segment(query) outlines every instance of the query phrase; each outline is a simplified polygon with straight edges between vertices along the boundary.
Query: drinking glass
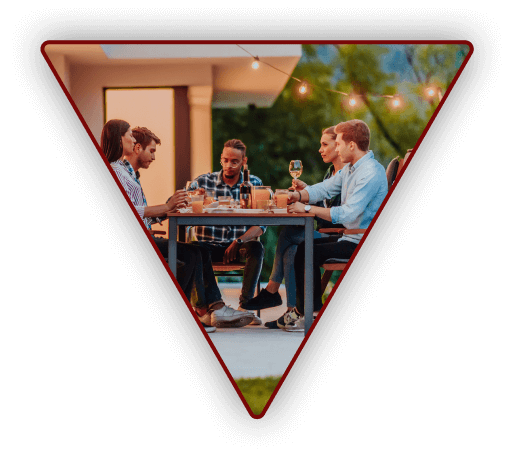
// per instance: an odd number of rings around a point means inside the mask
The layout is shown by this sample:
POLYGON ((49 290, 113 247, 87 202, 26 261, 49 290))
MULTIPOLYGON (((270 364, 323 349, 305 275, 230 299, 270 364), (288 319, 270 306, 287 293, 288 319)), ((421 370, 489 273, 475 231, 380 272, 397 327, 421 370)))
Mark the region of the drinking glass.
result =
POLYGON ((275 192, 275 196, 276 206, 279 208, 287 208, 288 195, 289 191, 285 189, 277 189, 275 192))
POLYGON ((191 197, 192 203, 192 209, 193 213, 203 213, 204 201, 203 202, 204 198, 203 195, 195 195, 191 197))
MULTIPOLYGON (((290 174, 293 178, 297 179, 300 177, 303 171, 303 166, 301 160, 293 160, 290 162, 289 169, 290 174)), ((293 187, 296 189, 296 186, 293 187)))
POLYGON ((230 204, 232 199, 232 195, 228 192, 220 191, 222 192, 218 192, 218 197, 217 195, 218 201, 220 206, 223 206, 230 207, 230 204))
POLYGON ((198 189, 198 183, 195 181, 187 181, 186 184, 185 189, 189 197, 190 197, 196 194, 196 190, 198 189))
POLYGON ((204 203, 206 206, 216 201, 215 194, 216 193, 212 190, 207 190, 205 193, 204 203))

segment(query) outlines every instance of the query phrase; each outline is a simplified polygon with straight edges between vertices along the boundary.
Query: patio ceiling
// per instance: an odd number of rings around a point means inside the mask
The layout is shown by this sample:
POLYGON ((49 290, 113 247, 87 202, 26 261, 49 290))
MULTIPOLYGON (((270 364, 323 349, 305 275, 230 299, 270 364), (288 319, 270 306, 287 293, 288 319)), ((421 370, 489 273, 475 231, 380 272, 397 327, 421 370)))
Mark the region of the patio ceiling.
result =
POLYGON ((242 45, 248 52, 286 73, 285 74, 262 64, 256 71, 250 66, 253 61, 251 56, 235 44, 204 44, 144 45, 51 44, 46 47, 48 52, 64 55, 71 65, 132 66, 179 66, 197 68, 201 65, 204 70, 207 66, 211 68, 213 89, 212 108, 242 107, 252 103, 259 107, 270 107, 288 82, 288 74, 292 73, 301 56, 301 45, 267 44, 256 44, 242 45))

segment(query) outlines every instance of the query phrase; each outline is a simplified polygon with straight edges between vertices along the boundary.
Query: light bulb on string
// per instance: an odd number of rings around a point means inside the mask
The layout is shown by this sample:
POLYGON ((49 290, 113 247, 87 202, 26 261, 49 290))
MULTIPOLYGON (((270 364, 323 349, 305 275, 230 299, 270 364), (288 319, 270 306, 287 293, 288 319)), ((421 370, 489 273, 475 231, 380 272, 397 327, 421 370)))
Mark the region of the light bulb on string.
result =
POLYGON ((404 104, 403 98, 399 95, 395 95, 393 96, 389 96, 389 98, 390 98, 388 102, 390 109, 394 110, 398 110, 402 108, 404 104))
POLYGON ((308 86, 306 82, 302 82, 298 89, 298 92, 302 95, 303 95, 307 94, 308 90, 308 86))
POLYGON ((425 98, 432 103, 435 98, 437 97, 438 101, 441 102, 443 96, 441 87, 435 86, 432 85, 425 88, 424 93, 425 94, 425 98))
POLYGON ((350 98, 349 102, 348 102, 351 107, 355 107, 355 106, 357 103, 356 99, 352 97, 353 98, 350 98))
POLYGON ((257 57, 255 57, 253 63, 252 61, 251 67, 255 70, 256 70, 260 67, 259 58, 257 57))

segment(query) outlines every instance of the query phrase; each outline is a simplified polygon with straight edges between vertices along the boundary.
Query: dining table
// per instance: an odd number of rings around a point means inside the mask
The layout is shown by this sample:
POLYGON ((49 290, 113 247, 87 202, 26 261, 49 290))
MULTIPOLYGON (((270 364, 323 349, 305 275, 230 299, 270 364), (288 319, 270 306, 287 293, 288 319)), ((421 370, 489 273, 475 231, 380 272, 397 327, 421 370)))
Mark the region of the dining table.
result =
POLYGON ((314 213, 300 213, 278 212, 259 210, 240 210, 231 208, 214 212, 195 213, 189 212, 167 213, 169 226, 168 264, 175 277, 177 273, 177 244, 178 226, 210 226, 214 225, 225 226, 303 226, 305 231, 305 278, 304 307, 305 321, 304 336, 307 334, 313 322, 313 253, 314 213))

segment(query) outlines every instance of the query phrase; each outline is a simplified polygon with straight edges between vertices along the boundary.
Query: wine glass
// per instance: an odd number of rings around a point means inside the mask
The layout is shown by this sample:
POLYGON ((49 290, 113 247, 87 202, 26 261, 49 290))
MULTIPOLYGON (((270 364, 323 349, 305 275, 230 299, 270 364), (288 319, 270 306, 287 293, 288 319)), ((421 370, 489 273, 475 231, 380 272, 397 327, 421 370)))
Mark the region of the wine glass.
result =
POLYGON ((185 191, 186 191, 188 196, 187 201, 188 206, 191 205, 192 200, 191 197, 195 195, 196 195, 196 191, 198 188, 198 183, 195 181, 188 181, 186 182, 185 191))
MULTIPOLYGON (((303 166, 301 161, 299 160, 293 160, 290 162, 289 169, 290 174, 294 179, 298 179, 301 175, 303 171, 303 166)), ((294 183, 293 188, 296 189, 296 185, 294 183)))
POLYGON ((195 181, 187 181, 186 184, 185 189, 189 197, 196 194, 196 190, 198 189, 198 183, 195 181))

